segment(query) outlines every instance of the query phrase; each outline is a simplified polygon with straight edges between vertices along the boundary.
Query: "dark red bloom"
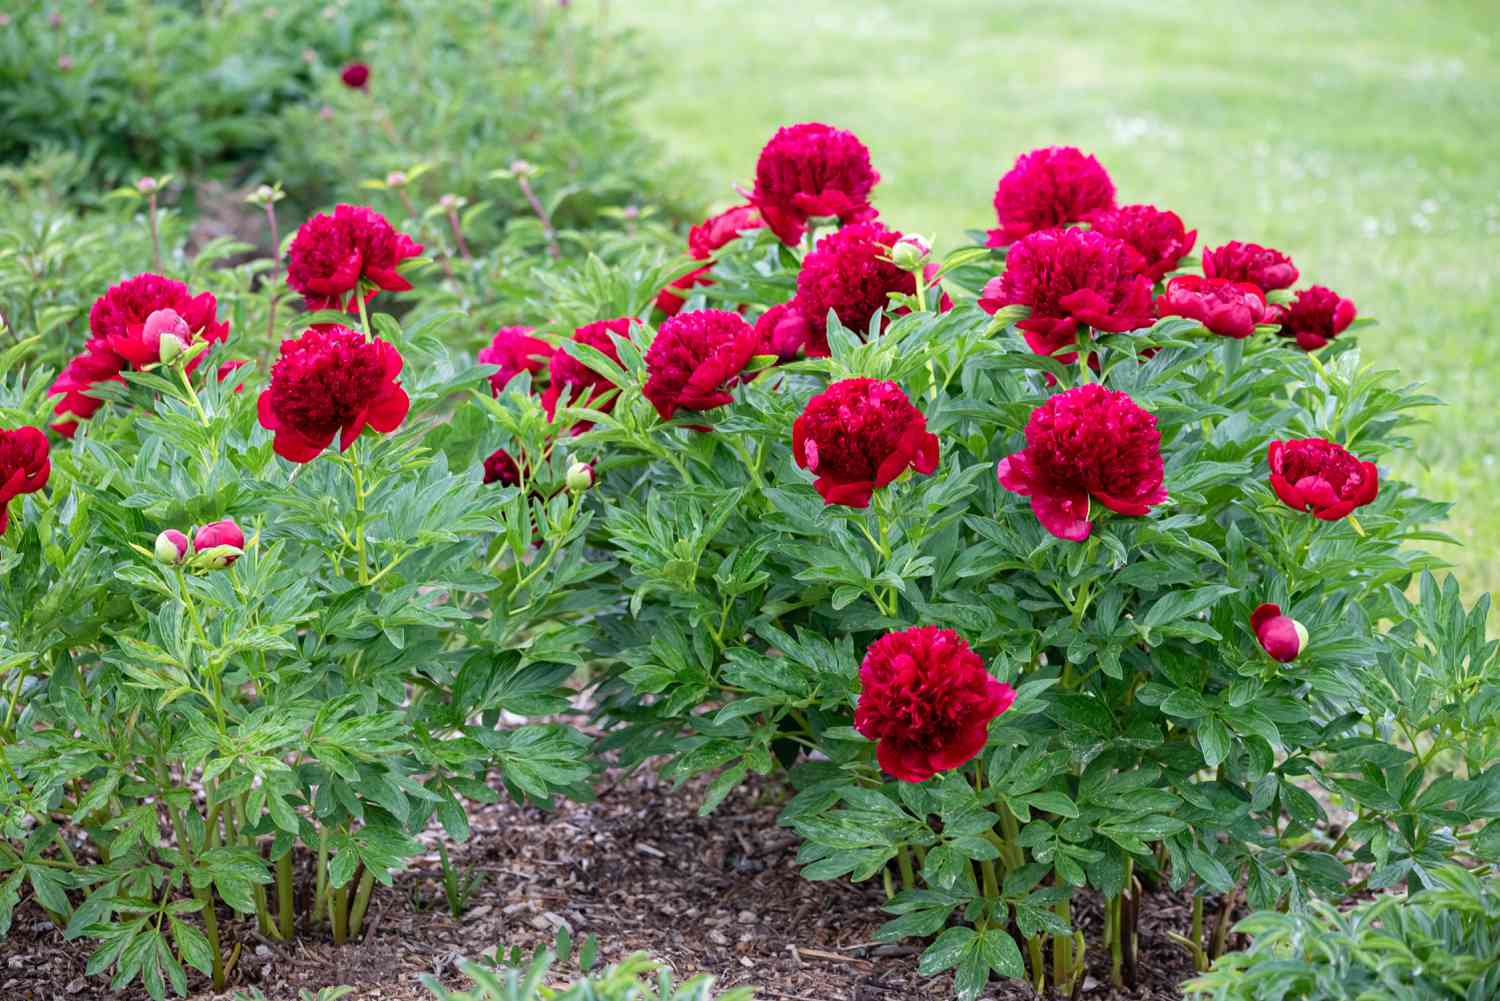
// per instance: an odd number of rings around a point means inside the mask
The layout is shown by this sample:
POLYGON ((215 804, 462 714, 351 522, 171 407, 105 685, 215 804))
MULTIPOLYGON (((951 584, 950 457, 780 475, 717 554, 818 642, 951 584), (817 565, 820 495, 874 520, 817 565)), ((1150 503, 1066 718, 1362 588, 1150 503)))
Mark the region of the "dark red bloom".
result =
MULTIPOLYGON (((742 204, 709 217, 690 230, 688 241, 689 254, 696 260, 710 260, 715 252, 735 239, 741 232, 763 227, 764 223, 757 208, 751 204, 742 204)), ((676 315, 684 305, 685 296, 677 294, 674 290, 685 292, 695 286, 705 286, 713 283, 710 276, 711 266, 703 266, 674 281, 657 295, 656 306, 667 316, 676 315)))
POLYGON ((257 400, 260 424, 275 433, 274 448, 277 454, 293 462, 311 462, 339 435, 339 451, 346 451, 367 425, 382 434, 396 430, 409 411, 409 397, 395 380, 404 363, 398 349, 382 340, 366 341, 362 335, 345 327, 331 325, 307 330, 299 338, 282 342, 280 356, 272 367, 270 384, 257 400))
MULTIPOLYGON (((596 402, 602 395, 615 387, 608 377, 593 370, 559 348, 551 357, 549 372, 549 384, 541 399, 549 418, 555 418, 557 406, 561 402, 598 409, 606 413, 612 410, 616 399, 614 395, 602 403, 596 402)), ((630 316, 590 323, 576 329, 572 338, 574 342, 595 348, 614 362, 619 363, 618 350, 609 334, 629 338, 632 325, 639 322, 630 316)), ((579 433, 592 426, 589 422, 581 422, 573 429, 579 433)))
POLYGON ((852 133, 814 122, 780 128, 759 154, 754 189, 751 199, 777 237, 789 245, 802 240, 809 217, 836 217, 844 224, 872 220, 878 213, 869 203, 869 195, 880 176, 872 167, 867 147, 852 133))
POLYGON ((1289 257, 1277 250, 1250 243, 1232 241, 1220 247, 1204 251, 1202 264, 1205 277, 1253 283, 1265 292, 1291 287, 1296 282, 1299 272, 1289 257))
MULTIPOLYGON (((1124 242, 1093 231, 1071 228, 1046 230, 1030 234, 1008 250, 1005 273, 986 284, 978 304, 991 314, 1008 305, 1026 305, 1032 313, 1017 323, 1031 349, 1039 354, 1049 355, 1076 342, 1080 324, 1105 332, 1122 332, 1149 326, 1153 320, 1151 282, 1132 268, 1132 252, 1124 242)), ((1058 357, 1066 364, 1076 359, 1076 352, 1058 357)))
POLYGON ((1297 292, 1294 301, 1280 310, 1281 335, 1295 338, 1297 345, 1307 351, 1320 350, 1351 325, 1358 314, 1354 303, 1323 286, 1314 286, 1297 292))
POLYGON ((759 341, 755 329, 734 311, 703 310, 679 314, 668 319, 661 326, 645 357, 648 377, 642 393, 656 408, 663 420, 670 420, 677 409, 702 411, 729 404, 733 400, 729 390, 756 351, 759 341))
POLYGON ((1191 251, 1196 241, 1197 231, 1187 231, 1176 213, 1147 204, 1135 204, 1094 212, 1086 218, 1092 230, 1125 242, 1132 252, 1131 261, 1133 270, 1154 282, 1162 280, 1166 274, 1176 269, 1180 260, 1191 251))
POLYGON ((1270 320, 1272 314, 1263 293, 1258 286, 1248 282, 1233 282, 1223 279, 1201 277, 1194 275, 1181 275, 1171 279, 1166 285, 1164 294, 1156 299, 1157 311, 1163 316, 1180 316, 1196 320, 1213 333, 1238 339, 1248 337, 1254 333, 1256 325, 1270 320))
POLYGON ((860 668, 861 689, 855 713, 855 729, 876 743, 877 760, 884 771, 901 781, 922 782, 939 772, 958 768, 978 755, 987 742, 989 723, 1010 708, 1017 697, 1012 687, 991 677, 982 659, 953 631, 924 625, 886 634, 869 646, 860 668))
POLYGON ((795 359, 809 338, 809 324, 794 301, 771 306, 759 317, 755 327, 760 342, 756 354, 775 355, 782 364, 795 359))
MULTIPOLYGON (((112 287, 93 304, 89 318, 91 337, 88 349, 97 355, 104 346, 137 370, 160 362, 160 341, 163 333, 171 333, 187 344, 202 340, 222 343, 228 336, 230 325, 216 321, 217 302, 214 295, 207 292, 192 297, 184 283, 146 272, 126 280, 112 287)), ((189 366, 190 372, 202 358, 201 354, 189 366)))
POLYGON ((860 509, 868 506, 874 490, 885 487, 909 469, 928 476, 935 471, 939 460, 939 439, 926 430, 925 418, 895 383, 865 378, 838 381, 811 398, 793 426, 793 456, 797 465, 817 475, 814 485, 827 505, 840 504, 860 509))
POLYGON ((1129 516, 1146 516, 1150 507, 1165 502, 1164 469, 1155 419, 1123 392, 1112 392, 1097 384, 1087 384, 1054 396, 1032 411, 1025 432, 1026 448, 998 462, 996 473, 1001 487, 1031 499, 1032 508, 1043 528, 1060 538, 1078 542, 1091 533, 1090 498, 1117 513, 1129 516))
POLYGON ((483 461, 483 484, 499 483, 503 486, 517 486, 521 481, 520 469, 516 461, 506 449, 498 449, 483 461))
POLYGON ((1282 501, 1296 510, 1313 513, 1317 519, 1332 521, 1348 516, 1355 508, 1374 501, 1379 491, 1379 471, 1374 463, 1360 460, 1341 446, 1320 437, 1287 441, 1274 440, 1269 444, 1267 453, 1273 489, 1282 501))
POLYGON ((0 535, 4 534, 8 526, 8 512, 10 501, 19 495, 41 491, 50 477, 50 445, 45 434, 36 427, 22 426, 14 429, 0 429, 0 535))
POLYGON ((362 288, 366 303, 381 291, 405 291, 413 287, 396 269, 402 261, 420 254, 423 248, 405 234, 395 230, 383 216, 368 207, 339 204, 332 215, 317 213, 300 227, 288 251, 287 283, 302 294, 308 309, 343 309, 358 312, 355 290, 362 288))
POLYGON ((1010 170, 999 180, 993 201, 999 227, 989 231, 988 246, 1007 246, 1032 233, 1086 220, 1093 213, 1113 208, 1115 203, 1115 188, 1108 174, 1095 158, 1073 147, 1043 147, 1021 155, 1010 170))
POLYGON ((1273 603, 1265 603, 1255 608, 1250 618, 1251 627, 1264 650, 1275 660, 1285 663, 1295 660, 1308 643, 1309 638, 1306 628, 1298 621, 1284 614, 1279 606, 1273 603))
POLYGON ((362 90, 366 88, 370 74, 370 69, 367 64, 360 62, 353 62, 344 66, 340 73, 340 78, 344 85, 352 89, 362 90))
POLYGON ((533 328, 524 326, 501 327, 494 335, 490 344, 479 351, 477 358, 478 363, 499 366, 499 371, 490 376, 491 393, 497 397, 509 382, 523 371, 530 372, 534 378, 548 367, 555 350, 547 341, 531 336, 533 328))
MULTIPOLYGON (((87 393, 90 389, 103 382, 125 382, 119 373, 127 366, 126 360, 96 339, 92 339, 85 351, 71 360, 48 391, 48 396, 63 396, 54 409, 56 415, 67 415, 79 419, 90 419, 105 402, 87 393)), ((53 431, 72 439, 77 427, 77 421, 69 418, 50 425, 53 431)))
POLYGON ((796 307, 807 321, 808 331, 805 352, 809 357, 827 357, 830 352, 827 337, 827 315, 831 308, 846 328, 863 335, 877 310, 886 309, 885 323, 895 308, 888 295, 893 292, 912 295, 916 292, 915 275, 899 268, 888 259, 890 249, 902 235, 887 229, 878 222, 849 225, 822 237, 804 260, 797 279, 796 307))

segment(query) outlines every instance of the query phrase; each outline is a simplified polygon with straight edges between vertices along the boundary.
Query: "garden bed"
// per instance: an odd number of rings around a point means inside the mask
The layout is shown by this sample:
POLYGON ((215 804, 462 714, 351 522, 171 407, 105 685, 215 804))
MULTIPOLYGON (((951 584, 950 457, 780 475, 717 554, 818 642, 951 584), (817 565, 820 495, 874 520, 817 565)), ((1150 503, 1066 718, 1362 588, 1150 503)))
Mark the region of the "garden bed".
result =
MULTIPOLYGON (((365 940, 345 947, 333 947, 324 930, 300 933, 289 947, 257 936, 253 923, 224 911, 225 941, 244 944, 228 993, 217 996, 197 977, 194 998, 233 997, 235 992, 258 988, 271 1001, 294 1000, 299 989, 354 985, 349 1001, 431 1001, 417 977, 425 973, 460 985, 455 961, 516 944, 526 951, 553 943, 558 922, 566 922, 578 938, 597 934, 604 962, 643 950, 684 974, 709 971, 724 985, 749 984, 768 1001, 893 1001, 950 996, 949 977, 923 978, 914 971, 918 945, 872 942, 883 920, 878 880, 854 886, 843 880, 813 883, 797 874, 795 837, 775 825, 777 789, 760 783, 735 792, 711 818, 697 817, 702 783, 674 790, 648 771, 609 776, 594 804, 565 804, 555 814, 506 802, 475 812, 472 837, 449 856, 456 866, 486 875, 461 920, 454 921, 446 911, 434 828, 422 840, 435 848, 397 877, 395 888, 376 891, 365 940)), ((105 978, 83 977, 93 942, 65 942, 40 910, 30 903, 19 909, 0 972, 0 996, 8 1000, 144 1001, 139 985, 112 993, 105 978)), ((1166 935, 1187 928, 1187 899, 1163 890, 1142 908, 1140 985, 1137 990, 1112 991, 1107 984, 1107 958, 1093 949, 1079 998, 1145 1001, 1182 997, 1176 985, 1191 973, 1189 958, 1166 935)), ((1020 982, 996 982, 984 997, 998 1001, 1034 997, 1020 982)), ((1081 924, 1094 941, 1100 928, 1098 900, 1089 896, 1081 903, 1081 924)))

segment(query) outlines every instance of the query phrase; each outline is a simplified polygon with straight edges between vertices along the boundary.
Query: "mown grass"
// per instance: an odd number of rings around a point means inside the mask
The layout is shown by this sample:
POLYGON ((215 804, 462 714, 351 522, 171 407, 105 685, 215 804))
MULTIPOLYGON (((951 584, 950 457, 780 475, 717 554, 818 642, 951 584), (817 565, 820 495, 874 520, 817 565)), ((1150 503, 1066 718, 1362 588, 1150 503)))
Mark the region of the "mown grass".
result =
POLYGON ((604 16, 636 28, 655 71, 640 123, 713 183, 702 196, 719 204, 734 198, 730 183, 750 181, 757 150, 779 124, 818 118, 852 129, 867 142, 883 178, 874 199, 891 225, 957 243, 965 230, 990 225, 993 183, 1019 152, 1044 144, 1075 144, 1100 156, 1125 199, 1173 207, 1212 246, 1232 238, 1268 243, 1291 252, 1305 279, 1340 289, 1381 325, 1361 332, 1365 360, 1421 382, 1450 405, 1430 412, 1418 453, 1399 460, 1395 471, 1434 497, 1456 502, 1447 530, 1464 543, 1447 553, 1468 590, 1500 586, 1500 423, 1494 403, 1500 356, 1500 23, 1493 0, 1315 3, 1274 0, 1193 7, 1174 2, 1013 2, 866 0, 611 0, 604 16))

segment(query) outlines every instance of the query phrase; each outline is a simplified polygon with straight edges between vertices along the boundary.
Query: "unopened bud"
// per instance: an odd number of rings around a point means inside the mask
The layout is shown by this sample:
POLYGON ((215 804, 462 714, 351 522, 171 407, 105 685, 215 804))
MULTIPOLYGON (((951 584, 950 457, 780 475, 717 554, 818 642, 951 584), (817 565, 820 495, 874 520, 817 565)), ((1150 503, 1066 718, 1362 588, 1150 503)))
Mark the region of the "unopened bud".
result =
POLYGON ((1250 622, 1259 643, 1269 656, 1282 663, 1294 661, 1306 648, 1309 641, 1309 635, 1305 627, 1298 621, 1284 614, 1278 604, 1266 603, 1257 607, 1251 615, 1250 622))
POLYGON ((638 206, 634 205, 628 205, 622 210, 623 217, 627 220, 633 221, 639 218, 640 210, 638 206))
POLYGON ((386 178, 386 186, 392 188, 400 188, 406 186, 408 179, 404 171, 397 170, 389 172, 386 178))
POLYGON ((319 115, 321 120, 325 122, 331 122, 334 117, 334 111, 332 107, 325 104, 320 110, 319 115))
POLYGON ((62 27, 64 22, 63 16, 60 12, 54 11, 48 15, 48 22, 51 27, 55 29, 62 27))
POLYGON ((173 566, 181 564, 185 560, 189 546, 189 540, 185 534, 175 529, 168 529, 161 532, 156 538, 154 546, 154 552, 156 560, 165 565, 173 566))
POLYGON ((61 54, 57 60, 57 66, 60 71, 66 72, 71 70, 74 64, 72 58, 65 54, 61 54))
POLYGON ((198 528, 193 537, 194 563, 206 569, 222 569, 232 564, 243 554, 245 541, 243 532, 232 519, 224 519, 198 528))
POLYGON ((570 466, 566 474, 565 482, 568 490, 576 494, 587 490, 594 484, 594 472, 592 464, 580 462, 574 462, 570 466))
POLYGON ((891 262, 903 271, 916 272, 922 268, 931 252, 931 248, 927 241, 919 236, 909 235, 901 237, 890 249, 891 262))
POLYGON ((147 348, 163 363, 169 363, 187 349, 193 336, 186 322, 175 310, 168 308, 154 311, 146 318, 142 330, 142 339, 147 348))
POLYGON ((139 192, 143 194, 150 194, 156 191, 158 187, 158 182, 154 177, 148 176, 142 176, 136 183, 136 187, 139 192))
POLYGON ((518 177, 524 177, 528 176, 532 173, 533 169, 529 162, 522 159, 517 159, 510 164, 510 172, 518 177))
POLYGON ((439 203, 440 207, 446 211, 454 211, 460 204, 460 200, 458 196, 450 193, 440 196, 439 203))

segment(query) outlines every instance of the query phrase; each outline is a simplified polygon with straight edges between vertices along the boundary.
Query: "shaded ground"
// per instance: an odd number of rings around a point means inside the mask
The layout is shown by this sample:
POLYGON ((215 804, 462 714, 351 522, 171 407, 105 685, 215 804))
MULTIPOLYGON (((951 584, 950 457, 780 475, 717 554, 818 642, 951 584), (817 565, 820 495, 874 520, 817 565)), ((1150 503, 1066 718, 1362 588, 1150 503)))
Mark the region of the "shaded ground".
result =
MULTIPOLYGON (((288 946, 259 939, 251 924, 221 916, 226 940, 245 943, 230 989, 259 988, 270 1001, 294 1001, 298 989, 344 984, 358 987, 350 1001, 431 1001, 416 977, 427 972, 457 985, 456 961, 502 946, 530 949, 553 941, 556 927, 565 922, 579 939, 594 932, 606 962, 643 950, 685 975, 709 971, 725 985, 752 984, 765 1001, 897 1001, 951 998, 950 980, 916 975, 917 943, 884 945, 871 941, 883 918, 877 883, 808 882, 796 872, 794 836, 773 824, 777 808, 753 787, 734 794, 712 818, 697 818, 698 787, 673 791, 650 774, 636 774, 607 789, 596 804, 567 805, 554 815, 501 803, 475 816, 470 841, 452 853, 454 863, 486 873, 468 912, 456 923, 446 913, 435 846, 389 889, 376 889, 364 942, 335 948, 318 929, 288 946)), ((21 907, 0 963, 0 997, 7 1001, 143 1001, 143 991, 109 992, 107 978, 83 978, 90 945, 65 942, 33 905, 21 907)), ((1190 973, 1187 955, 1165 936, 1187 926, 1187 901, 1164 892, 1142 902, 1141 988, 1117 994, 1107 986, 1107 956, 1095 946, 1078 996, 1093 1001, 1156 1001, 1180 997, 1175 985, 1190 973)), ((1097 900, 1083 900, 1078 912, 1089 939, 1096 941, 1102 924, 1097 900)), ((1026 985, 1003 984, 985 994, 990 1001, 1019 1001, 1035 996, 1026 985)), ((216 997, 195 976, 199 999, 216 997)))

